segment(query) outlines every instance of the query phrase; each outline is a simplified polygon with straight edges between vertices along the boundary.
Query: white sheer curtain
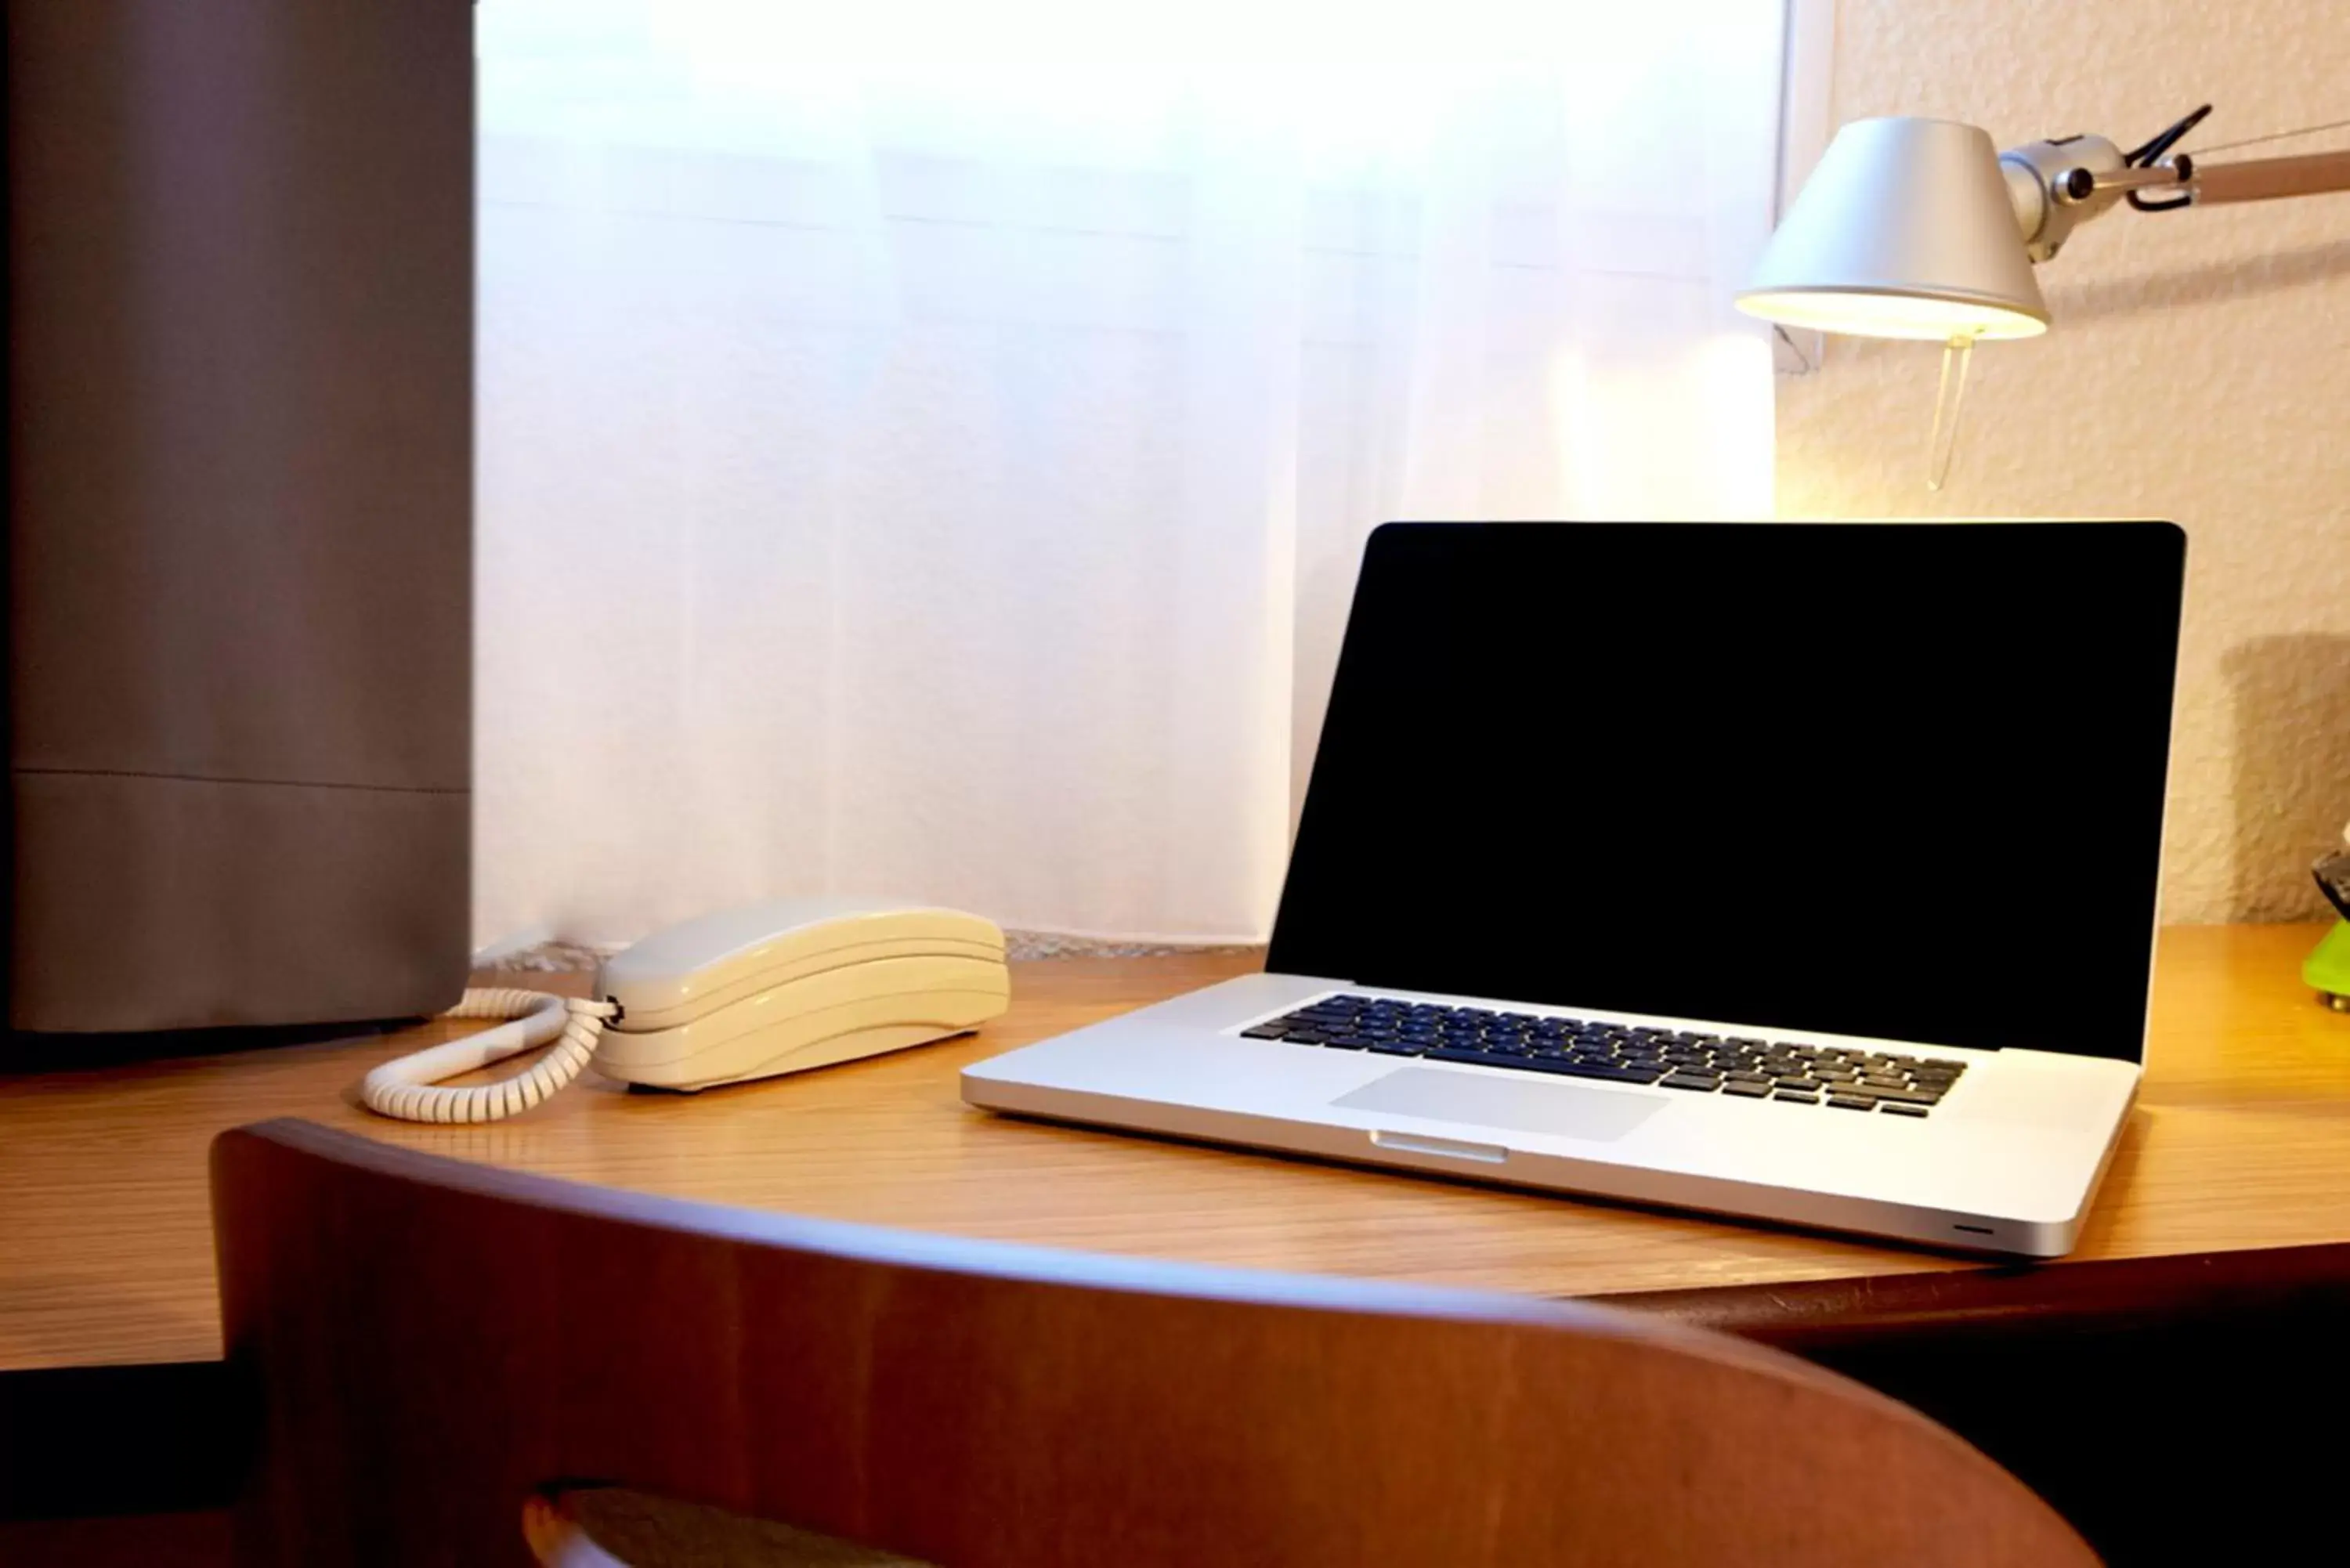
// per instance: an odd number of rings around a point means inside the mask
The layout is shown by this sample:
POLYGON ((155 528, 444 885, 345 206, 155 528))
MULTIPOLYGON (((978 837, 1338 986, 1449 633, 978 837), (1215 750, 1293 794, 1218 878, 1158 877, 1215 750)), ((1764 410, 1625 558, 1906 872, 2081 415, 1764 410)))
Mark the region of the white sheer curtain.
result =
POLYGON ((852 20, 798 0, 482 0, 477 928, 612 942, 720 904, 785 894, 873 890, 965 906, 1018 928, 1149 940, 1258 940, 1267 930, 1363 535, 1385 518, 1765 515, 1772 484, 1768 345, 1726 303, 1771 214, 1781 17, 1778 0, 1467 0, 1392 6, 1268 0, 1133 17, 1053 0, 951 6, 868 0, 852 20), (1367 64, 1311 64, 1323 39, 1367 64))

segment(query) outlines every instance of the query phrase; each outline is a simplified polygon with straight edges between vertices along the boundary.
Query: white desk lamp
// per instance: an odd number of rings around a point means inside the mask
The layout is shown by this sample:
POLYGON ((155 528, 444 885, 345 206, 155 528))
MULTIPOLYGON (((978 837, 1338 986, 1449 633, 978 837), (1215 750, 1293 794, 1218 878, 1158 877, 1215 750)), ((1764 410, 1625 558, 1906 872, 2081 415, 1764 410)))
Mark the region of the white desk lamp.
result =
POLYGON ((2094 134, 2039 141, 2001 153, 1982 129, 1953 121, 1912 118, 1867 119, 1843 126, 1775 232, 1737 303, 1743 311, 1786 327, 1875 337, 1941 341, 1946 347, 1929 450, 1928 484, 1939 490, 1948 472, 1970 349, 1977 339, 2035 337, 2051 324, 2032 265, 2053 258, 2079 225, 2124 202, 2143 212, 2350 190, 2350 151, 2202 167, 2173 147, 2210 111, 2207 104, 2132 152, 2094 134))

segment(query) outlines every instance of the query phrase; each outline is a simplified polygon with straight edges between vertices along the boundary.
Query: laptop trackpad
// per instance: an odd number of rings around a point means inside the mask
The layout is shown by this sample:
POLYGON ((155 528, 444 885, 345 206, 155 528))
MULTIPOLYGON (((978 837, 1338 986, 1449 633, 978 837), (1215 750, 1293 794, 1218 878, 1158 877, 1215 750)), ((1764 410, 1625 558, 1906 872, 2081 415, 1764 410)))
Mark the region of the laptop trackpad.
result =
POLYGON ((1669 1103, 1663 1096, 1591 1089, 1550 1080, 1514 1081, 1480 1073, 1405 1066, 1332 1102, 1335 1107, 1420 1117, 1601 1142, 1618 1139, 1669 1103))

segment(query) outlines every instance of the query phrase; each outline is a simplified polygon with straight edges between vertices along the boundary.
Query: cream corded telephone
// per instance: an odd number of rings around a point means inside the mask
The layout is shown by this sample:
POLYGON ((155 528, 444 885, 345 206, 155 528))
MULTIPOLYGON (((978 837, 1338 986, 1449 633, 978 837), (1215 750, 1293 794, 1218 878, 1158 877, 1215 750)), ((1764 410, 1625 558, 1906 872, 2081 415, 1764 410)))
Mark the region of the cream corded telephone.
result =
POLYGON ((378 1066, 363 1081, 362 1101, 380 1114, 416 1121, 460 1123, 499 1119, 535 1106, 592 1064, 601 1075, 626 1082, 688 1091, 835 1064, 964 1033, 1003 1012, 1010 999, 1003 937, 992 921, 948 909, 840 899, 773 902, 704 917, 658 932, 605 962, 594 1000, 567 999, 525 990, 471 991, 448 1017, 505 1020, 500 1026, 378 1066), (557 1039, 554 1049, 522 1074, 479 1087, 444 1088, 438 1082, 557 1039))

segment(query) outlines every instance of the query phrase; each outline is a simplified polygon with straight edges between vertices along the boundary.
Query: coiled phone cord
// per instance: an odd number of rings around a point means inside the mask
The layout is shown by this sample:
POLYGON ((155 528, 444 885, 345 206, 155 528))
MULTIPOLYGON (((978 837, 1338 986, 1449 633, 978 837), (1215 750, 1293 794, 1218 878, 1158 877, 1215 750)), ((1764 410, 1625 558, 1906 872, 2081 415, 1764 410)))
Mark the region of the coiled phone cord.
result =
POLYGON ((592 1060, 604 1024, 620 1011, 614 1003, 514 989, 469 989, 458 1005, 442 1016, 452 1019, 494 1019, 506 1021, 495 1027, 379 1065, 367 1075, 360 1090, 363 1103, 376 1113, 401 1119, 432 1123, 477 1123, 502 1119, 534 1107, 574 1080, 592 1060), (440 1087, 439 1081, 509 1057, 555 1040, 555 1047, 525 1071, 489 1085, 461 1088, 440 1087))

